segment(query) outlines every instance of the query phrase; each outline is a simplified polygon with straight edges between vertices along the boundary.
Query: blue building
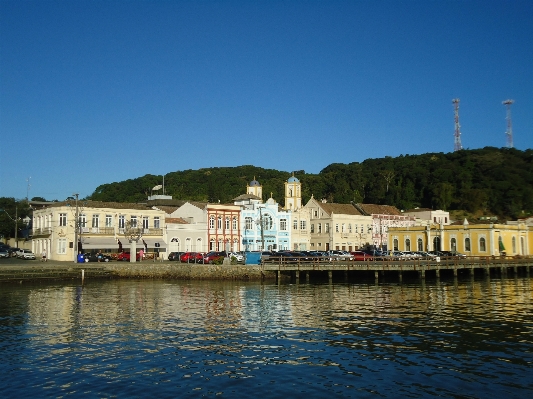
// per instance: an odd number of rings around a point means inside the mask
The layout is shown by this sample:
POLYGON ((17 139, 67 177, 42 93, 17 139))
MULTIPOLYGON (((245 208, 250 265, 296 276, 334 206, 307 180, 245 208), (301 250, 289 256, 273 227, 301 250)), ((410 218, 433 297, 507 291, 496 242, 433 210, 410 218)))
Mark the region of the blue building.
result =
POLYGON ((262 198, 262 187, 258 181, 254 179, 247 187, 247 193, 240 196, 234 199, 234 204, 241 206, 241 222, 242 248, 246 251, 272 250, 276 251, 283 250, 290 250, 291 246, 290 234, 291 218, 291 212, 282 209, 278 203, 271 196, 264 204, 262 198))

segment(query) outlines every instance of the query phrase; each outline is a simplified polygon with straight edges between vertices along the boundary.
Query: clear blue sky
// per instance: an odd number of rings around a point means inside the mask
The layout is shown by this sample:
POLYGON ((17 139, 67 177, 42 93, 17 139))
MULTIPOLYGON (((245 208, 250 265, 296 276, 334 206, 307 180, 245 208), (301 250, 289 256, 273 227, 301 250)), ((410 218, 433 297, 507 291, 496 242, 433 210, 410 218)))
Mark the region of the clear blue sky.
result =
POLYGON ((454 118, 452 98, 459 98, 463 148, 505 147, 506 111, 501 101, 511 98, 515 148, 523 150, 533 147, 533 0, 504 1, 45 1, 0 0, 0 197, 24 198, 28 195, 61 200, 76 192, 82 197, 90 195, 98 185, 140 177, 146 174, 162 175, 174 171, 223 166, 252 165, 286 171, 301 170, 315 174, 331 163, 361 162, 368 158, 454 151, 454 118))

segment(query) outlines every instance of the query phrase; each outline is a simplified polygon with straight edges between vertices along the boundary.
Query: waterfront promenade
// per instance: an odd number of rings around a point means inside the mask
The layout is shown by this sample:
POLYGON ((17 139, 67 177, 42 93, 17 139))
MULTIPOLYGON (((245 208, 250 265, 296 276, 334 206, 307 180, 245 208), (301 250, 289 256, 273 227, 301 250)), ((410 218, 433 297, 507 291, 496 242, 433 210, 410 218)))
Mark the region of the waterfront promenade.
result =
POLYGON ((478 271, 488 275, 513 273, 529 275, 533 264, 533 257, 508 258, 492 257, 479 257, 459 258, 455 257, 435 260, 342 261, 273 263, 264 263, 260 265, 246 265, 225 263, 221 265, 209 265, 174 262, 155 262, 151 261, 135 262, 80 263, 55 261, 41 262, 37 260, 1 259, 0 264, 0 282, 17 282, 37 280, 139 278, 197 280, 276 280, 280 281, 284 279, 299 280, 302 275, 309 281, 310 276, 323 278, 327 277, 331 281, 339 275, 345 280, 351 276, 380 279, 386 276, 395 276, 401 281, 405 273, 423 279, 427 276, 439 278, 442 273, 456 276, 460 273, 467 273, 473 275, 478 271))

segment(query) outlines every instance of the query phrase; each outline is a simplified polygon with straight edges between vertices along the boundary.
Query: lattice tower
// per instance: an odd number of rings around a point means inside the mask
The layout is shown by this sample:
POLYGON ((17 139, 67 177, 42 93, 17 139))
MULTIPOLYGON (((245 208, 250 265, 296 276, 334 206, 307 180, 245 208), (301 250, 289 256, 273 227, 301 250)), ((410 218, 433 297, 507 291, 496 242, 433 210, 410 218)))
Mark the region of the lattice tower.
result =
POLYGON ((506 146, 509 148, 513 148, 513 140, 512 129, 511 110, 511 106, 514 102, 514 100, 509 99, 502 102, 506 107, 507 109, 506 118, 507 122, 506 139, 506 146))
POLYGON ((455 124, 454 143, 454 151, 458 151, 463 149, 461 142, 461 136, 459 120, 459 104, 460 100, 461 99, 457 98, 452 100, 452 102, 454 105, 454 120, 455 124))

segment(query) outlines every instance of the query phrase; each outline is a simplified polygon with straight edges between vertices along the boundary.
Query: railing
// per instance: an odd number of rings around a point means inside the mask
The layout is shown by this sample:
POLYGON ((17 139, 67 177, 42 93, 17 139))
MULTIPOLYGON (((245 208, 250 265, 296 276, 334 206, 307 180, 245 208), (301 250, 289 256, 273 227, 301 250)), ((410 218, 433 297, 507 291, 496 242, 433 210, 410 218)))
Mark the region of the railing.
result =
POLYGON ((34 228, 33 231, 33 236, 44 235, 48 235, 52 233, 52 228, 50 227, 45 227, 43 228, 34 228))

